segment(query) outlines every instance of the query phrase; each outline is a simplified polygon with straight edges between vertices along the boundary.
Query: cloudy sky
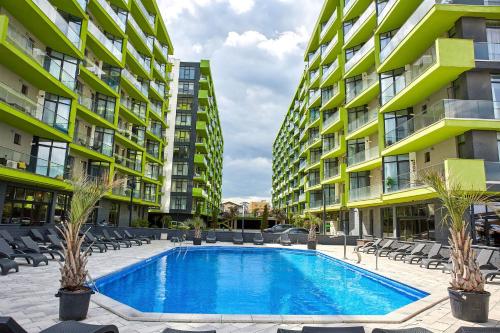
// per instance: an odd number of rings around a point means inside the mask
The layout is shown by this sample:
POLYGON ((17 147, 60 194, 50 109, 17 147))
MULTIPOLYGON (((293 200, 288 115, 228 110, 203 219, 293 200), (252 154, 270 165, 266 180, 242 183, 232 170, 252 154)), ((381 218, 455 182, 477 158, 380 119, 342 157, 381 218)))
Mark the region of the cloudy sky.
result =
POLYGON ((324 0, 158 0, 160 9, 167 22, 167 27, 174 43, 175 57, 187 61, 197 61, 201 59, 210 59, 225 142, 223 180, 223 198, 235 200, 264 198, 269 199, 271 195, 272 155, 272 143, 289 105, 303 68, 303 52, 324 0))

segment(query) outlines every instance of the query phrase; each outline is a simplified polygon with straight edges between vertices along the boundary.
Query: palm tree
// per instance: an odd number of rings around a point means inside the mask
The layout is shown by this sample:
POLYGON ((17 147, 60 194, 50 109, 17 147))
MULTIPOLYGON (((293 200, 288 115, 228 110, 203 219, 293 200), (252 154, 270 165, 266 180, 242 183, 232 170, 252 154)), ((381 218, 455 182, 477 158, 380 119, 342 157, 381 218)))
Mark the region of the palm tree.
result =
POLYGON ((316 232, 316 228, 321 225, 322 221, 320 218, 312 214, 307 214, 304 220, 304 225, 309 229, 308 240, 310 242, 316 242, 317 238, 316 232))
POLYGON ((239 214, 239 210, 237 206, 233 206, 223 213, 224 224, 230 231, 235 228, 237 220, 239 214))
POLYGON ((293 225, 296 227, 300 228, 304 227, 304 218, 299 214, 295 214, 297 215, 292 216, 291 220, 293 225))
POLYGON ((192 225, 194 228, 194 238, 197 239, 201 239, 202 235, 202 230, 205 226, 205 224, 203 220, 200 216, 194 216, 194 217, 186 221, 186 222, 188 225, 192 225))
POLYGON ((450 234, 449 241, 451 248, 452 271, 451 278, 451 289, 460 291, 469 292, 483 293, 484 289, 485 281, 476 260, 475 252, 472 248, 472 239, 467 231, 467 223, 463 217, 473 204, 487 204, 491 200, 483 191, 465 190, 458 182, 445 179, 444 176, 437 172, 430 172, 421 176, 421 180, 435 191, 444 208, 447 210, 441 222, 448 227, 450 234))
POLYGON ((264 208, 261 220, 261 226, 260 224, 261 233, 264 229, 268 228, 269 224, 268 226, 269 210, 268 205, 265 205, 264 208))
POLYGON ((286 222, 287 217, 286 213, 283 209, 275 208, 277 209, 273 209, 272 214, 275 218, 278 224, 283 224, 281 223, 286 222))

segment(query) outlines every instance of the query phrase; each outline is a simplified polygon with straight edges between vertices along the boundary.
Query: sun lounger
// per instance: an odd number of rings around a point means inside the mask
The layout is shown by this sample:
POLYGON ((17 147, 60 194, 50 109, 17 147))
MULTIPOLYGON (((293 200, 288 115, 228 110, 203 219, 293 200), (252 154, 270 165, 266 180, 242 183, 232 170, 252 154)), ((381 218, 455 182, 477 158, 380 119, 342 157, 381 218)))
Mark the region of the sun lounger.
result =
MULTIPOLYGON (((119 333, 118 328, 114 325, 94 325, 82 323, 74 321, 65 321, 54 325, 46 329, 41 331, 40 333, 119 333)), ((9 317, 0 317, 0 332, 5 333, 27 333, 13 318, 9 317)))
POLYGON ((33 240, 39 243, 41 243, 46 244, 46 240, 42 233, 37 229, 31 229, 30 231, 30 235, 33 240))
POLYGON ((433 244, 427 255, 409 255, 404 258, 404 262, 407 263, 413 264, 414 263, 419 263, 424 259, 438 259, 443 257, 439 254, 439 253, 442 247, 442 244, 438 243, 434 243, 436 244, 433 244))
POLYGON ((381 246, 378 250, 375 250, 374 254, 376 254, 379 256, 387 256, 387 252, 388 253, 392 251, 396 249, 392 245, 396 242, 393 240, 389 240, 381 246))
POLYGON ((421 244, 416 244, 414 248, 410 251, 402 252, 391 252, 388 256, 389 259, 392 259, 396 261, 399 260, 404 260, 407 256, 422 255, 425 253, 423 251, 426 245, 425 243, 419 243, 421 244))
POLYGON ((13 260, 6 258, 0 258, 0 265, 1 275, 7 275, 10 270, 13 269, 16 271, 14 272, 18 272, 19 270, 18 264, 13 260))
MULTIPOLYGON (((490 249, 481 249, 476 258, 477 263, 479 268, 483 270, 494 270, 496 267, 491 264, 490 261, 494 253, 494 250, 490 249)), ((442 269, 442 272, 451 272, 452 268, 452 264, 451 262, 449 263, 444 265, 442 269)))
MULTIPOLYGON (((108 242, 99 240, 92 232, 89 231, 85 234, 90 243, 89 244, 93 247, 98 247, 101 249, 103 246, 105 250, 106 253, 107 249, 119 250, 120 249, 120 245, 118 243, 114 242, 108 242)), ((101 252, 102 254, 102 249, 101 252)))
POLYGON ((233 233, 233 244, 237 244, 240 245, 244 244, 244 241, 242 236, 241 233, 237 232, 233 233))
POLYGON ((48 258, 41 254, 37 253, 25 253, 18 249, 14 249, 9 245, 5 239, 0 238, 0 257, 6 258, 8 259, 15 260, 16 258, 20 258, 24 259, 34 267, 38 266, 41 262, 45 262, 48 266, 48 258))
POLYGON ((292 244, 291 240, 290 239, 288 234, 287 233, 283 233, 280 237, 280 244, 283 246, 291 246, 292 244))
POLYGON ((357 246, 354 251, 356 252, 360 252, 364 253, 368 251, 369 250, 373 249, 373 250, 377 249, 382 241, 382 239, 377 239, 372 242, 369 242, 362 246, 357 246))
POLYGON ((132 245, 130 241, 128 240, 120 240, 115 237, 111 237, 111 236, 106 228, 102 230, 103 239, 106 241, 111 242, 115 242, 121 245, 123 245, 127 248, 130 248, 132 245))
POLYGON ((51 256, 51 258, 55 260, 57 255, 59 257, 59 261, 64 261, 64 257, 63 254, 56 250, 54 250, 44 247, 39 246, 31 237, 27 236, 22 236, 21 239, 22 244, 25 246, 20 249, 21 250, 25 253, 36 253, 43 254, 43 255, 47 254, 51 256))
POLYGON ((121 241, 132 243, 134 243, 139 246, 140 246, 143 244, 141 240, 133 238, 127 239, 129 238, 127 238, 121 234, 120 234, 118 230, 113 230, 113 234, 115 235, 115 239, 121 241))
POLYGON ((382 328, 384 329, 377 328, 373 329, 372 333, 431 333, 433 332, 424 328, 414 327, 416 328, 412 328, 392 329, 388 329, 382 328))
POLYGON ((253 239, 253 244, 256 245, 263 245, 264 243, 264 239, 262 233, 259 233, 255 234, 255 235, 253 239))
POLYGON ((192 331, 180 330, 169 328, 165 328, 162 333, 216 333, 216 331, 215 330, 203 331, 192 331))
POLYGON ((500 328, 498 327, 461 327, 454 333, 500 333, 500 328))
POLYGON ((138 239, 148 244, 151 244, 151 239, 145 236, 136 235, 132 235, 128 230, 124 230, 124 233, 128 240, 129 239, 138 239))
POLYGON ((2 229, 0 229, 0 238, 2 238, 6 240, 8 244, 14 248, 16 248, 20 246, 20 242, 16 241, 9 231, 2 229))
POLYGON ((217 242, 216 233, 213 231, 209 231, 206 237, 206 243, 211 243, 213 244, 217 242))
POLYGON ((389 249, 379 251, 378 255, 380 256, 378 257, 388 257, 393 253, 405 253, 410 250, 410 248, 414 245, 410 244, 402 244, 402 245, 396 248, 392 247, 389 249))

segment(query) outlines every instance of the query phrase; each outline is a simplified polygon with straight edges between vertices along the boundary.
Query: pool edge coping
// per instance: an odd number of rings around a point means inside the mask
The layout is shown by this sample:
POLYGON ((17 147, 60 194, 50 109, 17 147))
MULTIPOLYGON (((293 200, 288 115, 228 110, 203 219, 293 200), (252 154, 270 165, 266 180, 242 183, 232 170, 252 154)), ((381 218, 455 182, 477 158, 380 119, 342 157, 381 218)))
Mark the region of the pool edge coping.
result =
MULTIPOLYGON (((161 313, 142 312, 96 291, 90 301, 128 321, 191 323, 267 323, 290 324, 327 324, 350 323, 368 323, 399 324, 405 322, 423 312, 448 299, 448 295, 445 290, 443 292, 435 293, 419 289, 407 284, 403 283, 379 273, 340 258, 335 257, 318 249, 317 253, 348 264, 388 279, 394 281, 407 285, 412 288, 426 292, 427 296, 391 312, 385 315, 247 315, 237 314, 233 315, 215 314, 193 314, 161 313)), ((137 258, 138 260, 130 264, 111 272, 102 274, 96 277, 96 280, 126 269, 141 262, 157 257, 176 248, 174 247, 169 249, 160 251, 145 258, 137 258)), ((247 247, 256 247, 254 246, 244 246, 247 247)))

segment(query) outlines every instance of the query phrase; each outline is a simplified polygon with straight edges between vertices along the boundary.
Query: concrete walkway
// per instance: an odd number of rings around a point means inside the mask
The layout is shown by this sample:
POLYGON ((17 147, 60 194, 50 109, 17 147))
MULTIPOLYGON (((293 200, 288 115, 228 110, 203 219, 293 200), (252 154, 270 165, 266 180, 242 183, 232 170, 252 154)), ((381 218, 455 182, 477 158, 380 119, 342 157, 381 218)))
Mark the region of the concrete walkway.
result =
MULTIPOLYGON (((35 268, 22 264, 19 273, 0 277, 0 315, 13 316, 28 332, 37 332, 52 325, 58 321, 58 299, 54 297, 59 285, 58 262, 50 261, 49 266, 35 268)), ((120 328, 120 332, 161 332, 166 326, 178 329, 199 330, 216 329, 218 333, 240 332, 245 333, 264 332, 275 333, 278 327, 299 329, 301 325, 289 325, 242 323, 221 324, 187 323, 171 323, 127 321, 92 302, 86 322, 98 324, 115 324, 120 328)), ((487 290, 492 293, 490 304, 490 321, 486 324, 477 325, 461 322, 451 316, 449 302, 445 301, 401 324, 394 325, 382 324, 364 324, 368 331, 375 326, 389 328, 418 326, 427 328, 434 332, 453 332, 460 326, 479 326, 500 327, 500 283, 487 284, 487 290)), ((118 251, 110 251, 105 254, 94 254, 89 258, 89 272, 93 277, 102 276, 166 250, 174 245, 169 241, 155 241, 151 244, 118 251)), ((377 273, 421 289, 432 292, 442 292, 447 288, 449 276, 438 271, 421 269, 417 266, 390 261, 385 258, 380 258, 377 273)), ((318 250, 338 258, 343 258, 343 246, 319 246, 318 250)), ((369 270, 375 271, 375 257, 371 255, 364 255, 359 266, 369 270)), ((355 263, 356 257, 352 255, 352 246, 348 250, 348 262, 355 263)), ((304 249, 304 245, 297 245, 293 248, 304 249)), ((231 244, 217 243, 218 246, 231 244)))

